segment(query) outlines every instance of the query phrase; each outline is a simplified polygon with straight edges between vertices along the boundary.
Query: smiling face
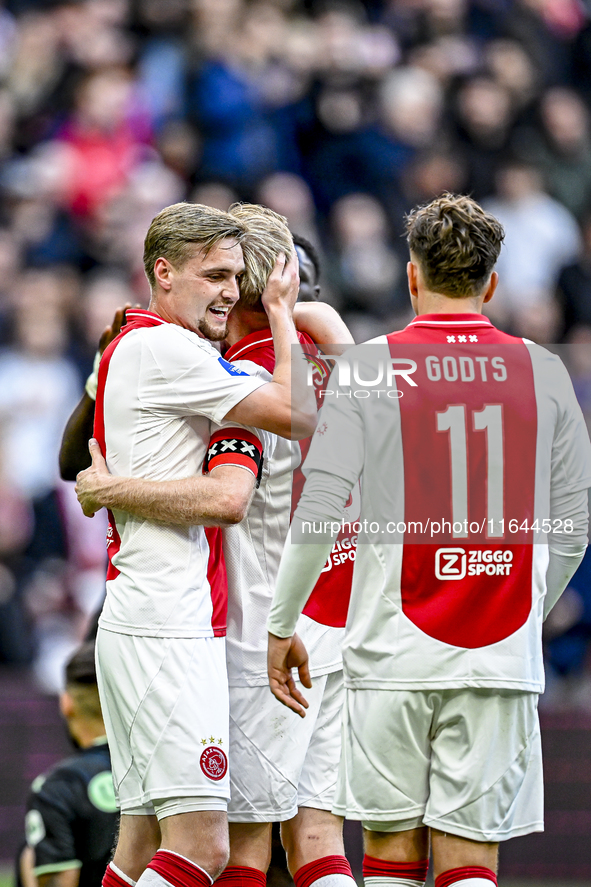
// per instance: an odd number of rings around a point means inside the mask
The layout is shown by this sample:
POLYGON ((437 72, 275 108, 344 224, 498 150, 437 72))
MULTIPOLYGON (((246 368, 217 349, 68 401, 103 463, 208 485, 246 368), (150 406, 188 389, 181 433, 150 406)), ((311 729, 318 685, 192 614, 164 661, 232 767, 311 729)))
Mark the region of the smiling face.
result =
POLYGON ((167 320, 197 333, 212 341, 221 341, 227 336, 227 320, 229 312, 239 299, 239 282, 245 268, 241 245, 234 240, 226 238, 211 248, 207 255, 196 245, 194 252, 180 267, 175 267, 164 257, 157 258, 154 266, 155 286, 149 308, 167 320))

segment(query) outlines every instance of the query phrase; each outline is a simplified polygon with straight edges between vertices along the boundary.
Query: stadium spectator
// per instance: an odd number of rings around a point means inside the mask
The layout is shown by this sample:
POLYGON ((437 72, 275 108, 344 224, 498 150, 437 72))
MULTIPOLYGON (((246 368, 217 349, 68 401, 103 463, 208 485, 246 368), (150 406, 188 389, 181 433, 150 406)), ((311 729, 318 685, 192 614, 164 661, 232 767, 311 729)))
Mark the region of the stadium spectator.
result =
POLYGON ((556 333, 558 322, 556 306, 553 297, 556 284, 561 267, 577 256, 581 243, 579 228, 575 219, 565 206, 550 197, 544 189, 542 175, 537 168, 519 161, 510 161, 499 168, 496 177, 496 194, 484 203, 485 208, 495 215, 503 225, 506 233, 504 245, 498 263, 500 282, 495 302, 490 308, 492 315, 517 332, 541 342, 549 342, 556 333))

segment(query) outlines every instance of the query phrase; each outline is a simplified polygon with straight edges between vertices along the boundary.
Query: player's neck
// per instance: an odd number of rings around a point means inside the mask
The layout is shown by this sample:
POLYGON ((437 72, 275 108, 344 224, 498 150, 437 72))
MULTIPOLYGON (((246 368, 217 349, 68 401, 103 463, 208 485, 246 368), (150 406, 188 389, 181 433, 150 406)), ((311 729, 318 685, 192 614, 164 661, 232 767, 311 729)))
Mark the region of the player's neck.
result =
POLYGON ((68 720, 68 728, 71 734, 81 748, 87 748, 93 745, 95 741, 105 735, 105 729, 103 721, 93 720, 89 720, 82 718, 74 717, 68 720))
POLYGON ((452 298, 439 293, 423 290, 419 294, 413 301, 413 307, 417 315, 434 314, 481 314, 483 307, 483 300, 482 296, 466 298, 452 298))
POLYGON ((231 311, 228 318, 228 334, 226 340, 229 346, 234 345, 243 338, 251 333, 270 328, 268 317, 264 310, 259 311, 245 306, 241 306, 239 302, 231 311))

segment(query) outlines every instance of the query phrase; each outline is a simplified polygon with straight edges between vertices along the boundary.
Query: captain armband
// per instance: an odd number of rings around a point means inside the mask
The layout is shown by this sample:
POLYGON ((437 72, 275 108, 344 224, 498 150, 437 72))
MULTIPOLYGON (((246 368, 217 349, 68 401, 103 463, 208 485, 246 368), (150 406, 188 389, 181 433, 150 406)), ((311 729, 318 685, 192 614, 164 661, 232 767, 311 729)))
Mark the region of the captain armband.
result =
POLYGON ((243 467, 252 472, 256 478, 256 485, 259 486, 262 474, 263 462, 263 445, 257 436, 242 428, 224 428, 215 432, 211 437, 203 464, 203 474, 207 474, 220 465, 231 465, 243 467))

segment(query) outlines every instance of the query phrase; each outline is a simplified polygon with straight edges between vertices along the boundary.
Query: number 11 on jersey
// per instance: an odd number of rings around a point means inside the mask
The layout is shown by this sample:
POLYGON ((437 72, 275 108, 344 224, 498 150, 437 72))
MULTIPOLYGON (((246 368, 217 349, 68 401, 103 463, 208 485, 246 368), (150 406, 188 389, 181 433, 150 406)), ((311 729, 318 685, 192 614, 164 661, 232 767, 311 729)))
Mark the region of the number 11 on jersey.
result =
MULTIPOLYGON (((482 532, 486 529, 488 537, 502 537, 504 533, 504 452, 503 409, 502 404, 487 404, 480 410, 471 410, 473 431, 486 431, 486 527, 478 525, 476 532, 482 532)), ((449 432, 453 534, 454 538, 467 538, 471 529, 468 511, 469 452, 468 445, 466 406, 462 404, 450 405, 443 411, 436 413, 438 432, 449 432)))

